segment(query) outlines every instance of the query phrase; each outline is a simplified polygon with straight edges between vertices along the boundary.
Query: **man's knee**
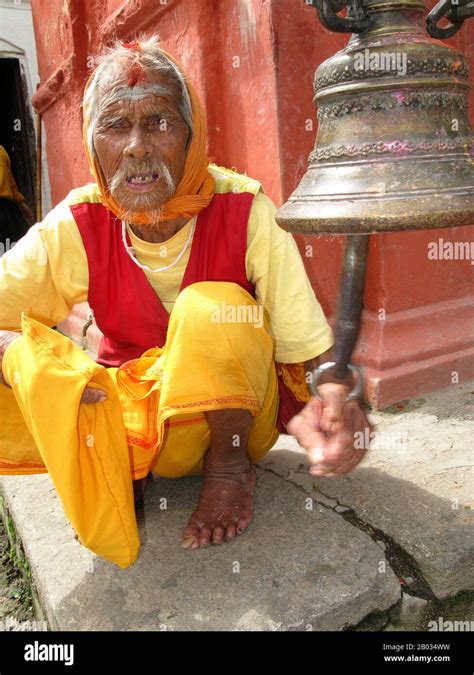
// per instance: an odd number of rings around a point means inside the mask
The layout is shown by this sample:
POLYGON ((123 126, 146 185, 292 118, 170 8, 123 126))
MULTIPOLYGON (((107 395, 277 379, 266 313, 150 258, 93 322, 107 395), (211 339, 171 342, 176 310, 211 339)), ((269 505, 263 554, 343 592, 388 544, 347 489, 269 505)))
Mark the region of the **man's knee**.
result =
POLYGON ((245 302, 255 303, 255 301, 249 293, 238 284, 234 282, 214 281, 201 281, 189 285, 180 292, 176 299, 173 311, 184 309, 190 305, 194 308, 204 309, 207 305, 212 307, 215 303, 224 301, 233 302, 237 299, 245 302))
POLYGON ((196 322, 203 321, 207 327, 213 324, 224 324, 236 326, 250 326, 254 328, 267 328, 263 305, 257 303, 255 299, 243 288, 239 284, 232 282, 203 281, 192 284, 181 291, 176 300, 171 316, 171 320, 190 320, 194 326, 196 322))
POLYGON ((262 401, 268 386, 274 351, 274 341, 269 329, 269 324, 262 305, 257 303, 247 291, 234 282, 198 282, 187 287, 179 295, 170 318, 167 339, 167 367, 174 369, 174 376, 179 368, 183 380, 192 372, 200 383, 200 392, 210 398, 235 396, 262 401), (177 356, 173 359, 171 354, 175 351, 177 356))

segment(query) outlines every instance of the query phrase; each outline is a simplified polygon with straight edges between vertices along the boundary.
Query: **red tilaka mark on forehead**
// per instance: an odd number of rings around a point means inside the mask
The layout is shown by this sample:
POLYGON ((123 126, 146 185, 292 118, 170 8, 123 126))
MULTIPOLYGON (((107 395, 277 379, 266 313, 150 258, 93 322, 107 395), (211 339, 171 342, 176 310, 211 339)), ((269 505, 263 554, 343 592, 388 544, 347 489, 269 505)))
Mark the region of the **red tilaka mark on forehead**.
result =
POLYGON ((129 78, 127 83, 130 88, 136 85, 138 81, 145 81, 146 77, 144 69, 142 65, 138 63, 134 63, 130 68, 128 72, 128 78, 129 78))

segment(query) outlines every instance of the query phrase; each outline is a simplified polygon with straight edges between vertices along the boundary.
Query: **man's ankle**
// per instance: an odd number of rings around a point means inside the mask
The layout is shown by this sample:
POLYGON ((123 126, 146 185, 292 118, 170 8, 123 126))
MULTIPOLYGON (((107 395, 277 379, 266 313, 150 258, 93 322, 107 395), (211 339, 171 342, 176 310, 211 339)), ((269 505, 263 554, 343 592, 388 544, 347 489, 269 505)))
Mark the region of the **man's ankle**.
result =
POLYGON ((231 453, 227 451, 223 452, 219 452, 212 448, 210 448, 205 455, 203 467, 203 474, 218 472, 222 471, 231 474, 233 473, 238 474, 249 471, 251 469, 252 465, 247 453, 241 450, 236 453, 231 453))

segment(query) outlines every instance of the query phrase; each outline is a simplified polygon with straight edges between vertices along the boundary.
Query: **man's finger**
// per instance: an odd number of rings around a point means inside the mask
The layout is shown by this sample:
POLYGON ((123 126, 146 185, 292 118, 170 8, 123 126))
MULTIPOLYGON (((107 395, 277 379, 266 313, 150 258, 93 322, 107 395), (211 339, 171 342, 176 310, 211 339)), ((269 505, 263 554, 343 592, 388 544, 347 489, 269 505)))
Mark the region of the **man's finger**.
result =
POLYGON ((348 463, 352 458, 354 453, 353 414, 352 406, 346 403, 342 412, 342 419, 333 425, 333 432, 324 434, 323 457, 319 466, 315 466, 313 471, 311 471, 312 475, 333 475, 339 469, 340 465, 348 463))
POLYGON ((319 423, 322 409, 322 402, 316 398, 312 398, 301 411, 297 415, 293 417, 287 425, 287 432, 297 438, 298 442, 306 451, 308 459, 310 465, 319 464, 324 461, 324 448, 326 437, 322 431, 319 423))
POLYGON ((324 446, 324 439, 320 433, 321 437, 320 444, 316 445, 312 447, 307 450, 307 454, 310 465, 325 465, 324 446))
POLYGON ((341 422, 344 416, 344 408, 348 391, 347 387, 331 383, 320 385, 319 389, 323 400, 320 424, 323 430, 330 433, 335 429, 335 425, 341 422))
POLYGON ((309 467, 309 472, 312 476, 321 477, 332 475, 335 475, 332 473, 335 469, 331 466, 322 464, 319 464, 309 467))
POLYGON ((355 430, 360 430, 366 427, 371 431, 373 427, 363 411, 357 406, 352 406, 348 405, 345 412, 346 418, 346 426, 353 429, 353 440, 350 447, 346 453, 342 456, 340 461, 330 474, 336 476, 341 476, 346 474, 353 470, 364 458, 368 447, 358 447, 354 445, 355 437, 355 430))
POLYGON ((80 403, 83 404, 92 404, 101 402, 107 399, 107 394, 104 390, 90 387, 86 387, 82 395, 80 403))
POLYGON ((348 428, 344 427, 339 430, 330 434, 323 434, 322 444, 317 453, 313 451, 312 456, 314 460, 312 462, 314 471, 309 471, 314 475, 319 475, 315 472, 321 472, 326 473, 337 469, 341 463, 345 463, 350 460, 354 451, 353 446, 353 437, 348 428))
POLYGON ((333 424, 333 429, 331 433, 327 433, 323 450, 324 456, 323 463, 331 467, 336 467, 340 464, 348 461, 354 450, 354 435, 353 418, 350 404, 346 403, 342 411, 341 419, 333 424))

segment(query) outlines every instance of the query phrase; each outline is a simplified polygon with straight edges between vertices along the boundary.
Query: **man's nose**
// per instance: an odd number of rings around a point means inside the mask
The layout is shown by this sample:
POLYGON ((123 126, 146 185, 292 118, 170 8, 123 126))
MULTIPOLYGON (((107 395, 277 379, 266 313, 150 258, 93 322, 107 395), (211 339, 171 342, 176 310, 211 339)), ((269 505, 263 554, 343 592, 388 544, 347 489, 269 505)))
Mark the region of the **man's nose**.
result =
POLYGON ((148 140, 146 131, 140 125, 136 125, 130 129, 130 133, 124 152, 125 156, 136 159, 142 159, 148 157, 151 153, 151 148, 148 140))

